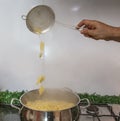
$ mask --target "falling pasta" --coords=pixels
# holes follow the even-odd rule
[[[43,75],[42,75],[38,78],[37,83],[37,84],[41,83],[45,80],[45,76]]]
[[[40,57],[41,59],[44,55],[44,53],[45,45],[43,41],[41,41],[40,44]]]
[[[38,90],[40,95],[42,95],[45,89],[44,88],[42,85],[42,83],[45,79],[45,77],[46,76],[42,75],[38,78],[37,83],[38,84],[40,84],[39,90]],[[45,46],[44,41],[40,41],[40,58],[43,58],[44,56],[44,50]]]
[[[45,90],[43,86],[41,85],[39,89],[39,94],[42,95],[43,94]]]

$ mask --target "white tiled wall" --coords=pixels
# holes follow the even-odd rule
[[[114,26],[120,26],[120,0],[8,0],[0,0],[0,64],[0,89],[4,90],[8,89],[13,91],[20,90],[29,90],[40,87],[36,83],[37,78],[44,72],[46,79],[44,83],[44,87],[61,88],[66,87],[70,88],[74,91],[79,92],[97,93],[102,94],[119,95],[120,93],[120,43],[112,41],[108,42],[102,40],[98,41],[93,40],[89,38],[86,38],[79,33],[79,31],[74,30],[66,28],[56,23],[52,29],[52,30],[40,36],[40,38],[35,34],[29,31],[26,26],[25,21],[21,19],[21,15],[27,15],[30,9],[35,6],[43,3],[50,6],[54,11],[56,16],[56,20],[71,25],[75,25],[83,19],[94,19],[99,20]],[[39,59],[39,46],[40,40],[44,40],[46,45],[45,56],[44,62]]]

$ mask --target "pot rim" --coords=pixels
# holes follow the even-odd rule
[[[76,104],[73,105],[75,106],[71,106],[71,107],[59,110],[51,110],[49,111],[45,110],[41,110],[33,109],[25,105],[22,101],[23,95],[24,97],[27,93],[38,90],[39,89],[34,89],[32,90],[31,90],[27,92],[26,92],[21,96],[19,100],[22,106],[28,109],[36,111],[45,112],[51,112],[62,111],[74,108],[77,106],[79,106],[80,102],[80,98],[78,94],[74,92],[69,90],[68,92],[69,92],[73,93],[74,97],[75,95],[78,100]],[[53,89],[54,90],[59,88],[45,88],[48,89]]]

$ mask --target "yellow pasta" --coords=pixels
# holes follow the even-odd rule
[[[55,111],[62,110],[73,107],[74,105],[74,103],[67,102],[63,101],[56,101],[42,100],[37,100],[35,101],[28,101],[26,105],[30,108],[35,110],[50,111]]]
[[[44,89],[45,90],[43,86],[40,86],[39,93],[41,95],[44,93]]]
[[[40,84],[45,80],[45,76],[42,75],[38,78],[37,83],[38,85],[40,82]],[[43,86],[41,85],[39,89],[39,94],[42,95],[44,91],[45,90]]]
[[[42,75],[38,78],[37,83],[37,84],[41,83],[45,80],[45,76]]]
[[[40,44],[40,58],[43,57],[44,53],[44,47],[45,45],[43,41],[41,41]]]
[[[37,34],[41,34],[42,32],[43,31],[39,28],[34,28],[34,30],[33,31]]]
[[[42,40],[40,43],[40,51],[44,51],[44,42]]]
[[[43,56],[43,52],[40,52],[40,53],[39,57],[42,58]]]
[[[40,57],[41,59],[44,55],[44,44],[45,46],[44,41],[41,41],[40,44]],[[38,78],[37,83],[38,85],[40,82],[40,84],[45,80],[45,76],[42,75]],[[41,85],[39,89],[39,94],[42,95],[44,91],[44,87]]]

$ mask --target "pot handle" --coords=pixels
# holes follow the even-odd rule
[[[20,100],[16,98],[12,98],[11,103],[10,102],[11,107],[15,108],[15,109],[19,110],[19,114],[21,112],[22,108],[20,108],[14,105],[13,103],[14,101],[18,101]]]
[[[27,19],[26,15],[22,15],[21,17],[24,21],[25,20]]]
[[[86,108],[90,106],[90,102],[89,99],[85,98],[81,99],[80,98],[80,102],[85,100],[87,103],[87,105],[83,106],[79,106],[82,108]]]

